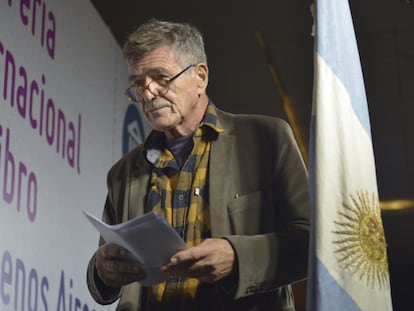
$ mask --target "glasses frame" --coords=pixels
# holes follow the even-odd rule
[[[131,84],[125,91],[123,95],[127,96],[129,101],[132,101],[137,103],[141,103],[144,97],[144,93],[147,89],[152,95],[157,96],[164,96],[169,90],[171,83],[192,67],[196,66],[195,64],[191,64],[172,77],[168,79],[151,80],[148,84],[143,86]],[[159,87],[157,94],[154,94],[150,87],[150,86],[154,81]],[[137,100],[138,96],[142,98],[141,100]],[[136,98],[134,98],[134,94],[136,94]]]

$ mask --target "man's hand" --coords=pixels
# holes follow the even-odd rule
[[[173,275],[181,275],[196,278],[203,282],[215,282],[229,275],[232,271],[235,260],[235,254],[230,242],[224,239],[206,239],[199,245],[179,252],[172,257],[169,262],[160,269]]]
[[[99,278],[103,281],[104,284],[110,287],[118,287],[137,281],[143,280],[146,276],[137,263],[131,261],[127,256],[127,251],[123,248],[113,244],[104,244],[97,250],[95,266],[97,270]]]

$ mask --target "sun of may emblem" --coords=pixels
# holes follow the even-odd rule
[[[349,269],[353,275],[359,276],[359,280],[365,280],[367,285],[376,288],[384,289],[389,287],[389,275],[386,245],[380,212],[379,202],[376,196],[372,193],[371,199],[367,191],[358,191],[356,196],[350,195],[352,203],[348,204],[343,203],[344,211],[338,211],[338,218],[334,222],[337,228],[334,232],[336,238],[333,242],[337,247],[334,252],[338,255],[339,262],[343,265],[343,269]]]

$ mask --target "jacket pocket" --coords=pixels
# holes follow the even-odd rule
[[[240,196],[236,195],[228,207],[228,213],[232,234],[255,235],[254,234],[266,233],[274,231],[275,227],[272,207],[269,201],[264,198],[264,193],[260,190]]]

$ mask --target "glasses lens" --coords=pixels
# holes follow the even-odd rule
[[[157,80],[152,80],[148,86],[149,89],[152,94],[158,94],[161,96],[165,95],[168,92],[169,88],[169,82],[168,80],[161,79]]]
[[[173,77],[169,79],[155,79],[151,81],[148,85],[139,87],[140,86],[131,86],[127,89],[126,94],[130,99],[137,103],[141,103],[144,99],[144,93],[146,89],[155,96],[163,96],[169,91],[169,87],[171,83],[189,69],[196,65],[189,65]]]

